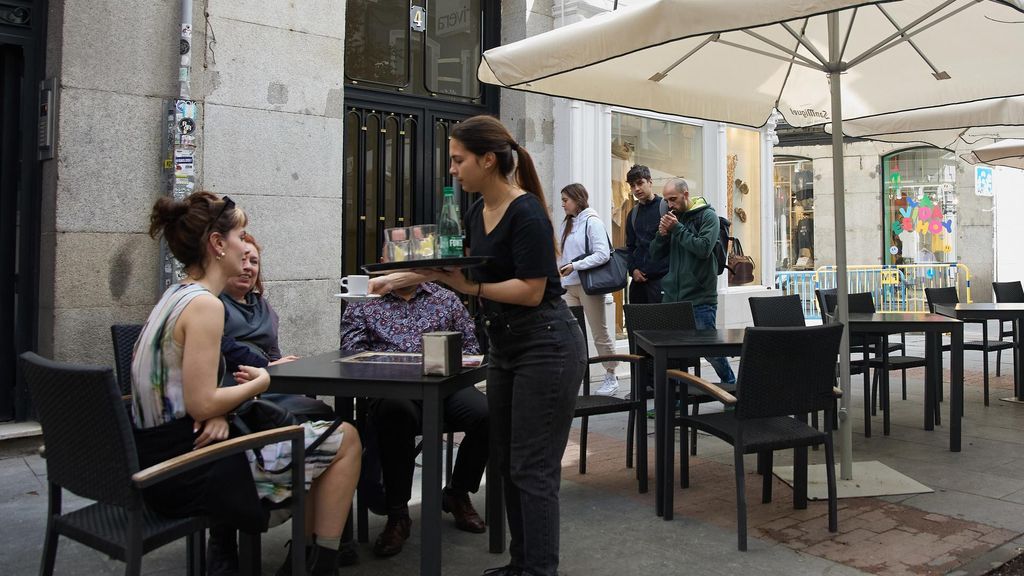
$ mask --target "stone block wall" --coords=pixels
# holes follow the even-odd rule
[[[59,79],[57,157],[43,166],[42,232],[40,262],[40,352],[46,356],[77,362],[112,364],[109,324],[143,321],[158,297],[158,244],[147,236],[149,209],[163,190],[161,144],[165,127],[163,101],[177,96],[179,2],[151,2],[143,0],[54,0],[50,4],[46,76]],[[281,317],[281,346],[287,353],[306,354],[337,347],[338,304],[329,296],[335,292],[341,257],[341,175],[344,2],[313,0],[296,3],[269,3],[252,0],[195,0],[193,20],[193,98],[200,101],[198,166],[199,188],[230,196],[251,215],[250,229],[265,247],[264,269],[268,294]]]

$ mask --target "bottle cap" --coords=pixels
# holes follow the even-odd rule
[[[453,196],[454,194],[454,188],[451,186],[445,186],[443,189],[443,195],[446,196]]]

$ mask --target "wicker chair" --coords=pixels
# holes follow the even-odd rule
[[[209,523],[206,518],[169,518],[158,514],[143,503],[141,491],[145,488],[218,459],[278,441],[290,441],[293,456],[300,461],[304,453],[304,430],[298,426],[284,427],[214,444],[140,471],[131,425],[111,369],[53,362],[28,351],[21,355],[21,364],[43,430],[49,498],[46,533],[40,574],[47,576],[53,574],[59,536],[63,535],[127,563],[126,574],[139,575],[144,554],[180,538],[187,538],[188,574],[203,573],[203,534]],[[298,489],[291,501],[293,519],[292,538],[294,544],[293,573],[304,573],[304,494]],[[96,502],[78,510],[62,513],[61,502],[63,489]],[[303,486],[304,466],[292,466],[292,485]]]
[[[888,430],[890,414],[889,407],[889,371],[901,370],[903,374],[903,381],[902,398],[906,400],[906,370],[913,368],[924,368],[927,364],[926,358],[922,357],[903,354],[898,356],[889,356],[884,363],[877,351],[881,349],[881,342],[887,342],[887,335],[877,336],[875,342],[870,341],[871,336],[865,336],[865,345],[877,353],[868,362],[869,366],[875,370],[870,391],[871,415],[875,415],[878,402],[879,386],[881,386],[882,406],[884,421],[884,430]],[[851,313],[875,313],[876,310],[871,292],[849,293],[849,309]],[[867,436],[870,423],[866,421],[865,428]],[[884,364],[888,366],[888,372],[882,369]],[[938,424],[938,405],[935,409]],[[865,390],[865,398],[867,398],[868,390]],[[893,351],[891,345],[888,351]]]
[[[794,327],[805,326],[805,319],[800,296],[796,294],[782,296],[768,297],[753,297],[748,300],[754,325],[758,327]]]
[[[831,419],[835,400],[841,393],[835,386],[834,366],[842,334],[842,325],[834,324],[825,326],[782,328],[748,328],[745,335],[735,396],[711,383],[679,370],[668,370],[667,375],[670,383],[698,388],[727,405],[736,406],[734,411],[697,415],[682,415],[684,424],[707,432],[733,445],[736,483],[738,549],[747,550],[744,454],[755,453],[766,460],[767,472],[762,479],[762,502],[770,502],[773,478],[770,472],[773,451],[794,448],[794,507],[806,505],[807,471],[807,447],[824,444],[827,476],[829,532],[837,532],[837,501],[833,443],[830,433],[817,430],[790,415],[823,410]],[[684,473],[688,476],[689,456],[682,450]]]
[[[116,378],[122,395],[126,396],[132,394],[131,383],[131,365],[135,342],[137,341],[143,328],[143,324],[115,324],[110,327],[113,345]]]
[[[585,372],[582,384],[583,394],[577,398],[574,418],[581,418],[579,473],[586,474],[587,439],[589,418],[598,415],[627,412],[628,416],[626,439],[627,444],[626,467],[633,467],[634,430],[645,406],[639,399],[634,372],[631,365],[630,394],[627,399],[610,396],[592,394],[590,390],[590,381],[589,366],[608,361],[621,361],[635,363],[642,358],[632,354],[618,354],[590,357],[588,348],[588,368]],[[646,459],[647,452],[646,439],[646,429],[641,433],[636,433],[635,437],[638,460],[641,457]],[[582,332],[587,334],[583,306],[570,306]],[[646,468],[637,465],[641,493],[646,491]]]
[[[973,322],[982,326],[982,341],[964,341],[963,350],[983,351],[983,369],[984,405],[989,405],[989,366],[988,353],[993,351],[1000,352],[1004,350],[1013,348],[1013,343],[1000,340],[989,340],[988,323],[984,321]],[[957,288],[952,286],[940,288],[924,288],[929,309],[933,314],[935,304],[955,304],[959,302]],[[950,351],[952,347],[948,344],[941,344],[941,352]],[[939,374],[940,380],[942,376],[941,370]],[[998,362],[997,364],[997,377],[998,375]]]
[[[684,330],[697,328],[692,303],[688,302],[675,302],[673,303],[643,304],[627,304],[623,306],[625,324],[627,330],[630,353],[637,354],[637,349],[634,334],[637,330],[653,329]],[[686,400],[693,405],[693,413],[698,414],[700,404],[718,400],[696,389],[690,389],[686,392],[691,397]],[[695,375],[700,376],[700,358],[670,361],[669,368],[686,370],[693,367]],[[692,429],[690,437],[690,453],[696,455],[697,431]],[[653,363],[648,357],[642,361],[647,362],[647,373],[653,375]],[[729,391],[735,390],[735,385],[719,384]]]
[[[801,327],[806,325],[801,299],[797,293],[783,296],[763,297],[753,297],[748,299],[754,327]],[[814,428],[818,428],[818,413],[814,411],[811,415],[811,424]],[[838,421],[831,422],[833,429],[838,429]]]
[[[1020,280],[1011,282],[993,282],[992,285],[996,303],[1019,303],[1024,302],[1024,289]],[[1009,321],[1000,321],[999,330],[999,340],[1013,336],[1013,323]],[[1002,350],[997,350],[996,375],[1000,376],[1001,360],[1001,354]]]

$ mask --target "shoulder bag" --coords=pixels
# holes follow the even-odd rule
[[[741,243],[736,237],[730,237],[731,244],[732,248],[728,256],[729,281],[729,285],[741,285],[750,283],[754,280],[753,273],[755,265],[753,259],[749,256],[744,255]]]
[[[230,418],[231,435],[236,437],[262,431],[298,424],[305,420],[293,414],[287,409],[274,402],[261,398],[254,398],[244,402],[235,409]],[[331,425],[312,442],[306,446],[307,455],[315,450],[343,423],[342,419],[338,418],[333,421]],[[256,462],[260,469],[270,474],[275,474],[285,472],[291,468],[292,462],[277,470],[267,470],[260,449],[253,449]]]
[[[589,295],[601,295],[616,292],[625,288],[628,280],[627,252],[623,249],[612,249],[608,261],[596,267],[583,270],[577,270],[583,291]],[[585,253],[572,261],[575,262],[591,255],[588,230],[590,217],[585,223]],[[608,245],[611,247],[610,237]]]

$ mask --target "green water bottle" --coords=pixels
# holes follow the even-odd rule
[[[444,258],[460,257],[464,256],[463,243],[463,234],[458,202],[455,197],[454,190],[450,185],[443,188],[443,202],[438,222],[437,229],[439,240],[439,257]]]

